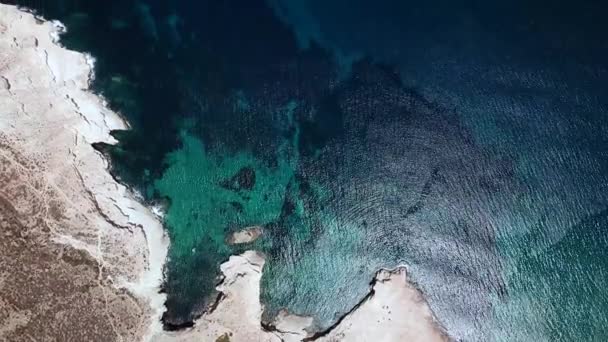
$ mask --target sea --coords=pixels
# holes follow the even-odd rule
[[[608,341],[608,37],[607,2],[592,0],[399,1],[330,0],[10,0],[5,2],[24,6],[49,19],[59,19],[69,29],[60,42],[68,48],[90,53],[96,58],[94,90],[131,123],[131,130],[114,132],[118,145],[94,145],[110,159],[114,176],[141,194],[148,203],[165,207],[164,225],[171,240],[162,291],[167,294],[164,328],[175,331],[192,325],[217,298],[215,287],[221,280],[219,265],[231,255],[255,248],[267,256],[261,287],[264,322],[271,322],[280,310],[313,317],[316,331],[330,328],[369,292],[376,270],[407,264],[409,280],[422,291],[437,319],[450,336],[459,341]],[[227,236],[253,224],[265,228],[261,238],[247,245],[229,246]]]

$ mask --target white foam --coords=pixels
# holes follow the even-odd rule
[[[152,213],[159,219],[163,219],[165,215],[164,208],[160,205],[153,205],[151,208]]]
[[[50,35],[52,42],[58,45],[60,45],[60,37],[62,34],[67,33],[67,29],[65,25],[59,21],[57,20],[52,20],[50,22],[53,28],[50,33]]]

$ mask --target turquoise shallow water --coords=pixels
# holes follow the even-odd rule
[[[603,5],[589,0],[582,3],[530,1],[456,4],[450,1],[369,3],[361,1],[255,1],[195,2],[151,1],[74,2],[19,1],[67,24],[66,46],[91,53],[98,58],[96,88],[134,124],[130,132],[115,132],[119,146],[96,146],[112,158],[114,174],[144,194],[147,200],[167,203],[166,227],[172,240],[166,271],[167,313],[164,320],[168,329],[186,326],[214,300],[219,263],[249,247],[264,251],[269,259],[261,282],[266,321],[282,308],[314,316],[319,330],[329,326],[366,295],[375,270],[405,263],[442,324],[457,339],[468,341],[600,341],[607,340],[606,245],[608,166],[608,109],[606,23],[601,17]],[[266,233],[252,245],[237,247],[226,245],[226,235],[249,225],[263,225]]]

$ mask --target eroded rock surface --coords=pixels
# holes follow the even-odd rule
[[[122,186],[114,181],[107,171],[107,163],[90,145],[94,142],[114,142],[109,133],[111,129],[126,128],[125,123],[114,113],[105,108],[100,98],[87,91],[92,71],[91,59],[82,54],[66,50],[57,44],[59,34],[63,28],[60,24],[41,20],[14,7],[0,4],[0,341],[138,341],[160,327],[158,318],[162,312],[163,295],[157,295],[166,248],[160,223]]]
[[[383,270],[379,271],[368,296],[350,313],[341,319],[337,325],[329,330],[315,335],[309,333],[308,329],[312,324],[312,319],[283,312],[270,327],[262,328],[261,321],[263,307],[259,301],[259,290],[261,275],[265,261],[263,255],[256,252],[248,251],[241,255],[232,257],[220,267],[225,281],[216,289],[223,293],[223,297],[215,310],[199,319],[193,328],[178,332],[166,332],[156,336],[155,342],[236,341],[279,341],[290,342],[311,341],[334,342],[340,341],[427,342],[449,342],[449,338],[434,319],[432,312],[419,291],[407,282],[405,268],[399,268],[393,271]]]

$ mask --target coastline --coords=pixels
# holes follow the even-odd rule
[[[213,312],[204,315],[196,321],[194,327],[176,332],[164,332],[154,337],[153,342],[174,342],[219,341],[219,337],[225,336],[231,341],[282,341],[289,342],[312,341],[326,342],[345,341],[389,341],[399,342],[404,341],[437,342],[450,341],[449,337],[435,319],[421,292],[408,282],[406,275],[406,266],[379,270],[370,285],[370,292],[359,304],[326,331],[311,333],[306,330],[312,325],[312,318],[295,315],[283,311],[271,325],[261,324],[263,305],[259,302],[260,282],[265,262],[264,256],[260,252],[248,251],[240,255],[231,256],[227,262],[220,266],[225,279],[216,289],[223,294]]]
[[[108,172],[108,162],[92,147],[92,143],[103,142],[111,144],[116,142],[110,135],[111,130],[128,128],[125,120],[107,108],[104,100],[88,90],[94,73],[94,59],[88,55],[66,50],[59,43],[60,35],[66,28],[58,21],[46,21],[13,6],[0,5],[0,35],[3,87],[0,91],[3,110],[0,125],[6,153],[9,148],[37,167],[38,172],[30,178],[16,181],[23,183],[34,182],[54,191],[51,200],[42,194],[41,203],[52,201],[61,209],[55,220],[45,219],[50,231],[46,237],[58,246],[86,252],[92,264],[97,264],[98,272],[95,280],[100,283],[102,301],[108,302],[109,293],[121,293],[126,290],[134,295],[136,304],[124,313],[112,312],[107,315],[112,326],[119,325],[122,316],[137,316],[140,324],[136,333],[147,339],[162,329],[160,318],[164,310],[164,295],[159,293],[168,243],[161,224],[150,210],[141,204],[125,186],[116,182]],[[123,339],[121,334],[126,332],[116,332],[119,340]],[[6,189],[8,200],[12,197]],[[90,294],[94,298],[99,294]]]
[[[36,171],[26,179],[17,179],[19,184],[39,183],[53,195],[39,195],[42,208],[50,202],[60,203],[61,215],[43,217],[50,230],[40,234],[58,246],[69,248],[73,254],[84,251],[94,267],[89,280],[97,282],[100,291],[89,290],[88,294],[105,302],[105,312],[89,312],[108,322],[118,340],[171,341],[216,341],[223,336],[232,341],[258,340],[263,341],[351,341],[376,339],[398,341],[414,338],[418,341],[444,341],[448,339],[435,322],[432,313],[419,291],[407,282],[404,268],[379,271],[367,297],[328,331],[314,335],[306,331],[311,319],[285,313],[270,327],[264,328],[261,324],[262,305],[259,300],[259,286],[265,260],[262,254],[252,251],[233,256],[220,266],[225,279],[217,288],[223,294],[214,310],[202,316],[191,329],[173,332],[162,331],[160,319],[164,310],[165,295],[159,293],[169,242],[161,223],[158,209],[145,207],[130,190],[112,178],[108,170],[108,161],[92,147],[93,143],[117,143],[109,133],[112,129],[128,129],[128,122],[107,108],[104,100],[88,90],[94,74],[94,57],[61,48],[59,34],[66,29],[60,22],[42,20],[13,6],[0,4],[0,102],[5,110],[0,115],[1,156],[18,152],[27,162],[9,162],[11,167],[32,163]],[[134,295],[134,305],[110,310],[108,297],[123,295],[125,290]],[[135,316],[139,321],[137,329],[120,327],[123,316],[127,319]],[[9,199],[19,193],[0,188],[0,194]],[[20,310],[15,311],[21,325],[30,318]],[[247,241],[258,234],[239,236],[237,241]],[[0,272],[0,289],[6,283]],[[0,324],[0,339],[6,333]],[[6,301],[0,296],[0,307]]]

